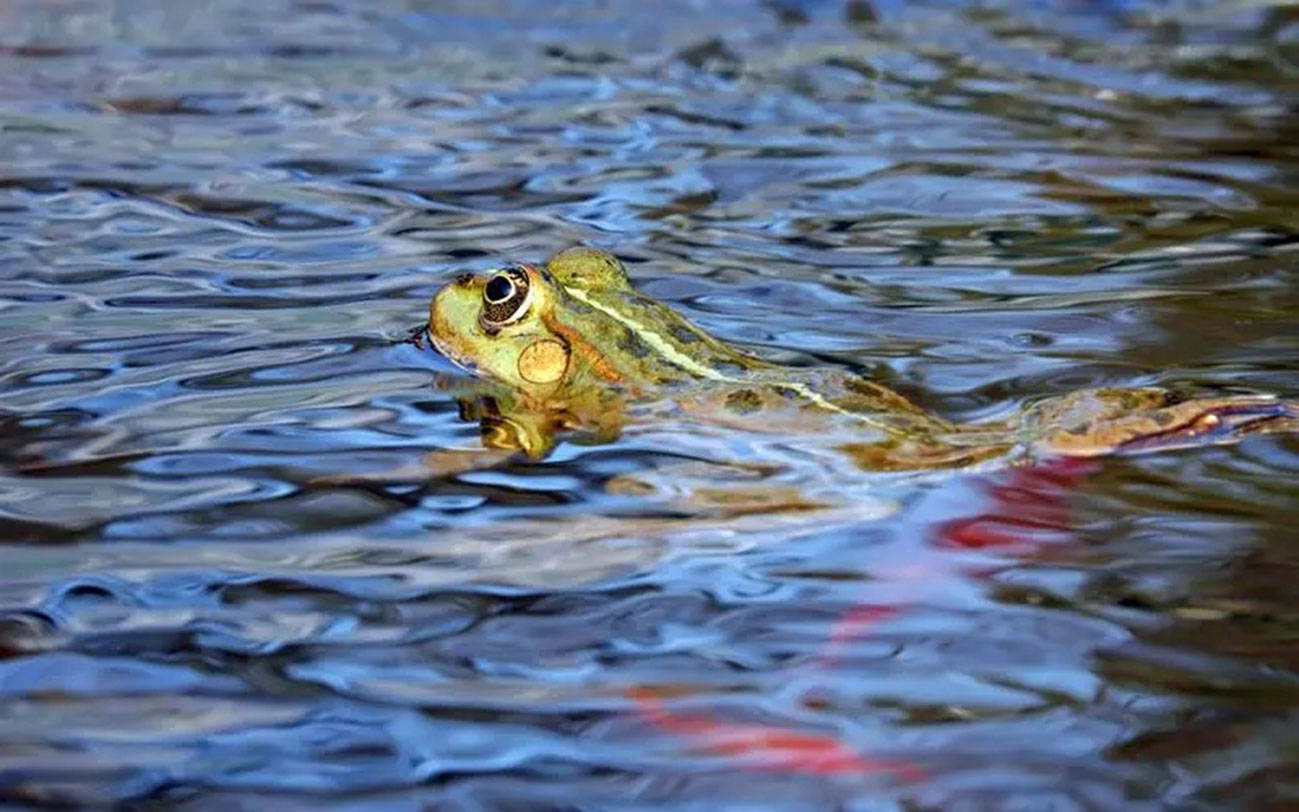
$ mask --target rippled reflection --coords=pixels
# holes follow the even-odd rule
[[[839,498],[811,510],[689,512],[671,500],[682,463],[738,440],[669,425],[604,444],[564,442],[548,460],[380,483],[365,476],[415,466],[429,450],[477,447],[479,427],[461,420],[444,360],[398,341],[425,317],[429,295],[453,275],[587,241],[617,250],[642,288],[719,336],[788,363],[837,365],[865,373],[953,420],[996,418],[1031,398],[1093,385],[1223,387],[1298,396],[1299,15],[1270,2],[934,3],[727,0],[713,3],[169,3],[0,1],[0,718],[0,798],[20,804],[410,804],[483,808],[672,803],[729,807],[1256,807],[1295,796],[1298,701],[1292,595],[1299,447],[1292,438],[1256,438],[1239,446],[960,476],[862,478],[786,446],[742,449]]]

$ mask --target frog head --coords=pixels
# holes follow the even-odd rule
[[[740,371],[762,365],[756,359],[715,339],[666,306],[633,289],[623,265],[609,253],[589,247],[575,247],[556,254],[542,267],[522,263],[478,274],[462,274],[437,293],[430,307],[429,333],[434,347],[449,359],[477,375],[521,392],[537,401],[571,395],[583,384],[639,389],[703,379],[725,380]]]
[[[550,276],[534,266],[521,264],[498,269],[485,274],[462,274],[437,292],[430,306],[429,334],[434,347],[451,361],[477,375],[523,391],[554,389],[569,372],[572,349],[546,326],[547,314],[553,312],[555,301],[562,293]]]
[[[638,340],[634,336],[636,325],[578,299],[590,291],[634,294],[622,265],[611,253],[581,246],[556,253],[544,268],[526,264],[517,264],[479,274],[461,274],[436,294],[430,306],[429,333],[434,347],[453,362],[479,376],[544,400],[583,381],[594,380],[607,384],[643,381],[652,361],[644,352],[631,359],[624,350]]]

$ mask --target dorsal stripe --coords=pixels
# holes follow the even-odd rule
[[[728,376],[700,362],[680,351],[658,332],[641,330],[635,322],[616,310],[596,301],[583,290],[565,287],[564,291],[574,298],[610,317],[638,335],[667,361],[700,378],[739,384],[750,383],[742,379]],[[791,381],[781,381],[777,384],[793,391],[821,408],[885,430],[897,430],[886,422],[861,414],[849,411],[830,401],[801,382]]]

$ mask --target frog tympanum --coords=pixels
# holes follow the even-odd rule
[[[1264,394],[1181,399],[1159,388],[1093,389],[1039,401],[1002,423],[957,424],[928,413],[881,385],[840,370],[795,368],[773,364],[714,338],[666,306],[635,290],[622,264],[608,252],[580,246],[556,253],[544,266],[520,264],[478,275],[462,274],[440,290],[431,302],[428,332],[435,350],[488,383],[489,391],[462,404],[465,417],[482,421],[484,445],[502,451],[520,450],[537,459],[547,454],[564,431],[611,438],[632,423],[668,417],[814,439],[869,471],[895,471],[967,466],[987,460],[1012,462],[1046,456],[1087,456],[1234,441],[1250,433],[1299,430],[1299,405]]]

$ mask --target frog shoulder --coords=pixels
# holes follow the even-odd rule
[[[557,253],[547,261],[547,269],[563,287],[587,290],[602,290],[631,291],[631,286],[625,267],[615,256],[601,249],[585,246],[576,246]]]

